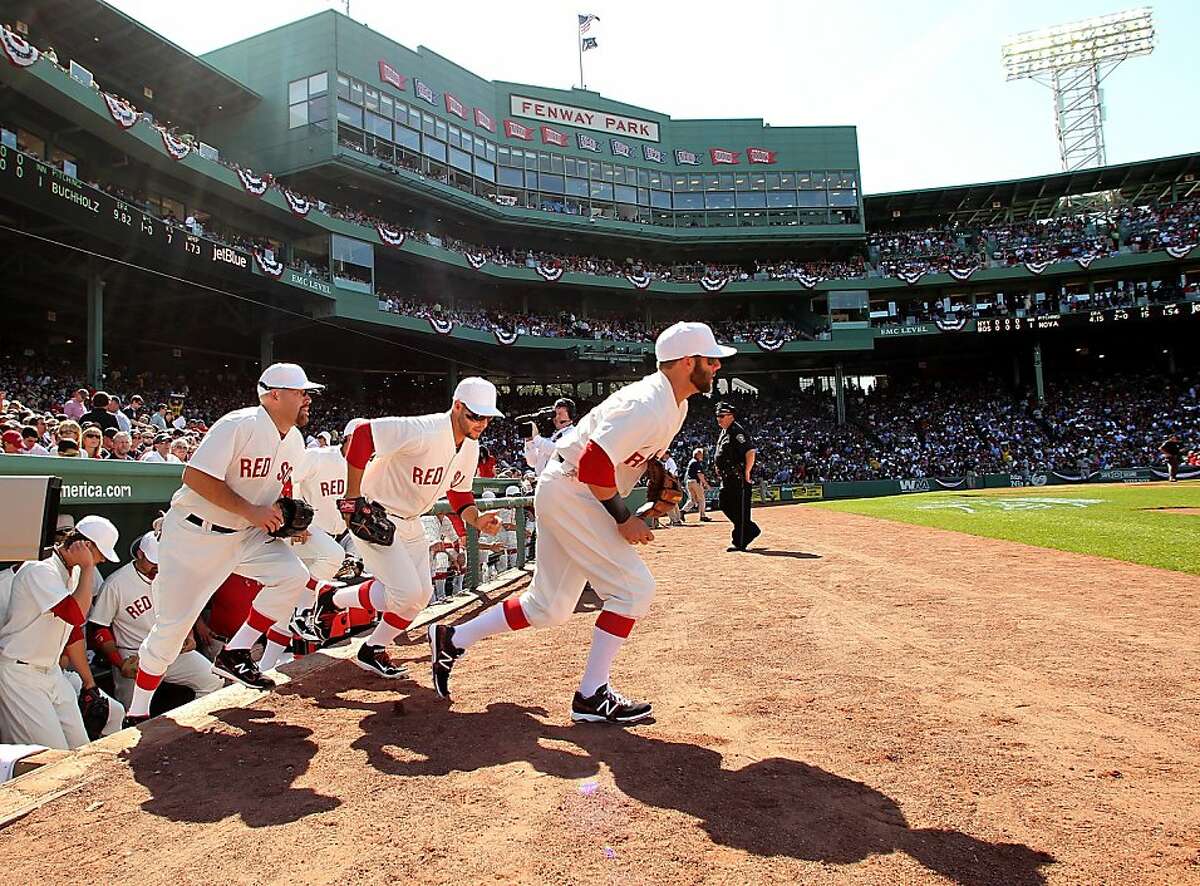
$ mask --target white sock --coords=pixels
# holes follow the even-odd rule
[[[334,605],[341,609],[352,608],[361,608],[360,597],[360,591],[361,585],[354,585],[335,592],[333,596]],[[375,578],[369,581],[368,593],[372,608],[381,611],[385,608],[385,594],[383,584]]]
[[[127,711],[127,716],[134,717],[148,716],[149,714],[151,701],[154,694],[154,689],[146,689],[135,685],[130,705]]]
[[[248,619],[238,630],[224,647],[229,650],[248,650],[264,633],[260,630],[251,626]]]
[[[594,694],[599,687],[609,682],[611,665],[626,638],[620,637],[599,628],[593,628],[593,639],[586,667],[580,682],[579,691],[586,698]]]
[[[471,645],[481,639],[510,630],[503,608],[503,603],[494,605],[476,617],[454,628],[454,632],[451,641],[455,647],[465,650]]]
[[[381,619],[370,636],[364,641],[366,645],[379,646],[385,646],[391,644],[403,629],[394,627]]]
[[[268,641],[264,652],[258,664],[260,671],[266,671],[274,669],[279,663],[280,659],[286,651],[287,647],[272,641]]]

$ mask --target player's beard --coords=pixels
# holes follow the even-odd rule
[[[689,377],[689,381],[697,390],[700,393],[706,394],[711,392],[715,373],[702,358],[697,358],[693,369]]]
[[[297,428],[303,428],[309,423],[309,407],[305,406],[301,406],[298,412],[294,423]]]

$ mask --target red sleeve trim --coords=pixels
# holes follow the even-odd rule
[[[81,625],[75,625],[72,629],[67,641],[67,647],[75,643],[83,640],[83,631]]]
[[[350,445],[348,449],[346,459],[349,464],[358,469],[364,469],[371,457],[375,452],[375,446],[370,422],[365,422],[353,431]]]
[[[461,492],[453,490],[448,490],[446,494],[448,502],[456,515],[461,515],[465,509],[475,504],[475,500],[473,492]]]
[[[593,441],[589,441],[578,464],[578,480],[589,485],[604,487],[616,487],[615,469],[611,460],[603,448]]]
[[[83,625],[85,620],[78,604],[72,596],[66,596],[50,609],[53,614],[73,627],[79,627]]]
[[[103,653],[102,646],[107,643],[113,643],[115,646],[115,636],[109,627],[100,626],[94,628],[91,634],[91,641],[93,648]],[[112,665],[118,667],[123,663],[123,659],[118,650],[114,649],[105,653],[106,660]]]

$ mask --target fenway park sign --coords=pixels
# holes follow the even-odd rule
[[[546,123],[559,124],[656,142],[660,140],[658,124],[652,121],[618,115],[580,107],[555,103],[514,94],[510,96],[510,111],[513,116],[536,120]]]

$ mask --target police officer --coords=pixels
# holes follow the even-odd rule
[[[731,544],[727,551],[745,551],[749,544],[761,533],[761,529],[751,520],[751,479],[756,453],[753,442],[744,427],[736,421],[735,409],[730,403],[722,401],[716,406],[716,417],[721,430],[717,445],[714,462],[721,481],[718,503],[720,509],[733,525]]]

